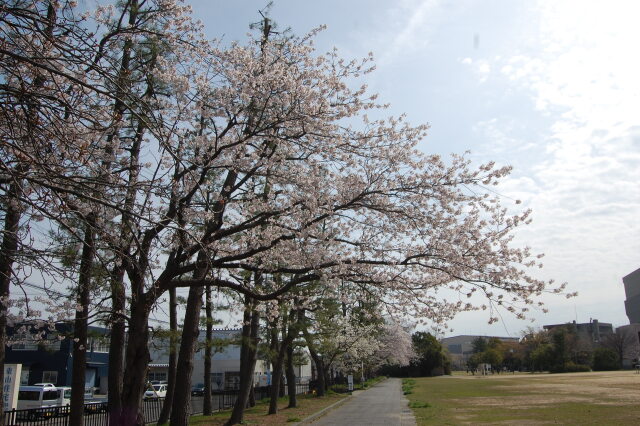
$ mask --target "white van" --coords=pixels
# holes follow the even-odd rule
[[[32,386],[19,386],[17,410],[65,406],[70,404],[71,392],[71,388],[69,387]]]
[[[63,387],[57,387],[57,389],[62,392],[59,392],[58,403],[58,405],[63,406],[65,406],[70,405],[71,393],[71,387],[65,387],[67,386]]]
[[[35,383],[33,386],[46,387],[53,388],[57,387],[52,383]]]

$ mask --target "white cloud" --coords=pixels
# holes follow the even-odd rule
[[[395,5],[385,12],[384,25],[379,28],[379,32],[375,35],[376,39],[376,56],[380,65],[393,63],[400,56],[405,56],[422,50],[429,44],[432,34],[438,30],[439,24],[442,19],[441,0],[404,0],[393,4]],[[367,32],[365,37],[372,37],[371,33]]]
[[[572,313],[561,321],[573,319],[573,304],[589,306],[615,316],[601,321],[625,322],[621,277],[640,266],[640,230],[638,219],[640,203],[640,117],[637,112],[640,105],[640,58],[635,54],[640,34],[637,18],[640,14],[640,3],[624,2],[564,2],[542,2],[538,8],[539,32],[535,35],[540,45],[504,58],[491,60],[488,69],[499,69],[510,87],[529,93],[537,111],[550,124],[540,135],[547,135],[534,145],[513,130],[514,121],[528,119],[520,115],[502,117],[477,123],[475,130],[492,142],[485,150],[500,154],[510,149],[518,161],[526,163],[527,158],[519,157],[525,150],[538,148],[540,161],[532,161],[524,168],[516,168],[516,174],[500,190],[507,195],[525,200],[525,205],[534,209],[534,224],[519,235],[519,240],[547,253],[545,275],[568,283],[582,294],[574,303],[550,298],[549,303],[562,313],[568,302]],[[598,314],[582,312],[584,317]]]
[[[472,71],[476,76],[479,83],[485,83],[491,74],[492,68],[491,62],[488,60],[480,58],[475,60],[471,58],[467,57],[459,61],[464,65],[470,67]]]

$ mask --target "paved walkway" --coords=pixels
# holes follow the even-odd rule
[[[328,425],[370,425],[393,426],[416,426],[416,420],[401,389],[401,379],[390,378],[365,391],[354,392],[350,400],[313,422],[313,426]]]

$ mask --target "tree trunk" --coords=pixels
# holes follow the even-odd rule
[[[278,354],[273,369],[273,376],[270,394],[270,404],[268,414],[276,414],[278,410],[278,398],[284,396],[285,390],[283,379],[283,372],[284,360],[288,350],[292,345],[293,340],[297,333],[297,326],[295,323],[295,312],[293,309],[288,316],[284,315],[283,322],[285,324],[282,329],[283,339],[279,346]],[[295,395],[295,377],[294,380],[294,393]],[[277,338],[277,334],[276,332],[275,338]]]
[[[187,425],[191,412],[190,408],[191,392],[191,380],[193,369],[193,360],[199,335],[200,315],[204,290],[204,286],[197,286],[189,289],[185,316],[176,373],[176,380],[175,393],[173,397],[170,425]],[[208,268],[206,264],[207,258],[206,252],[202,250],[198,253],[197,264],[199,265],[193,274],[193,278],[197,280],[205,278],[208,272]]]
[[[326,385],[326,374],[323,361],[319,355],[314,351],[310,349],[310,353],[316,367],[317,373],[317,385],[316,389],[317,395],[321,397],[325,395]]]
[[[143,395],[146,385],[146,378],[150,356],[148,346],[149,334],[148,327],[149,307],[143,297],[138,292],[131,302],[131,314],[129,322],[129,339],[126,349],[122,399],[122,411],[119,421],[121,425],[133,425],[144,424],[144,416],[140,409]],[[137,283],[136,287],[140,288],[141,284]]]
[[[122,247],[118,255],[120,261],[113,274],[111,284],[113,317],[109,354],[108,392],[109,426],[125,424],[125,420],[135,418],[129,410],[135,409],[137,413],[138,402],[129,406],[130,395],[128,386],[125,389],[125,362],[129,359],[128,346],[132,344],[126,340],[126,325],[124,316],[126,308],[126,297],[124,283],[124,276],[129,254],[129,247]],[[138,180],[139,170],[139,156],[143,130],[139,127],[134,144],[131,148],[128,189],[124,204],[120,235],[122,241],[127,241],[131,234],[130,213],[137,193],[135,184]],[[125,100],[130,83],[128,79],[133,41],[127,39],[123,46],[116,86],[116,98],[113,108],[113,115],[114,121],[120,121],[126,109]],[[129,25],[133,26],[137,20],[138,10],[138,0],[132,0],[129,5]],[[115,137],[118,130],[114,130],[108,137],[110,143]],[[148,317],[148,312],[144,314],[143,309],[138,308],[139,315]],[[147,349],[147,361],[144,365],[144,372],[145,376],[149,358]],[[148,333],[145,324],[144,340],[148,340]],[[131,334],[133,330],[130,326],[129,333]],[[145,377],[142,381],[143,390]],[[127,345],[127,354],[124,353]],[[136,329],[141,329],[139,324]]]
[[[126,306],[126,298],[123,281],[124,269],[121,267],[116,270],[112,279],[111,287],[112,307],[113,312],[112,316],[109,351],[108,388],[109,425],[114,426],[119,424],[118,419],[122,408],[121,404],[124,362],[124,351],[126,335],[126,327],[124,313]]]
[[[205,289],[205,304],[206,326],[206,330],[204,364],[204,390],[203,411],[203,415],[207,416],[212,414],[211,385],[212,344],[213,324],[211,290],[211,286],[207,285]]]
[[[325,366],[323,360],[316,350],[312,337],[309,333],[307,329],[303,326],[302,330],[306,341],[309,352],[314,363],[316,367],[317,377],[317,381],[316,392],[317,396],[321,397],[325,395],[326,385],[326,377]],[[301,314],[301,321],[305,320],[303,314]]]
[[[256,310],[257,304],[247,296],[245,299],[245,305],[244,322],[242,332],[241,363],[240,370],[240,390],[230,418],[225,425],[233,425],[243,423],[244,410],[248,402],[250,393],[253,383],[253,374],[255,367],[257,351],[259,324],[259,315]]]
[[[124,362],[124,348],[126,344],[126,326],[125,322],[126,298],[124,283],[124,277],[125,271],[130,261],[130,251],[129,242],[132,238],[131,234],[132,224],[131,212],[133,211],[138,191],[137,183],[139,179],[139,173],[140,169],[139,160],[141,145],[144,133],[144,127],[140,121],[130,152],[128,186],[124,204],[120,232],[120,239],[123,245],[116,252],[119,260],[112,274],[111,282],[112,314],[112,327],[109,354],[108,392],[109,418],[109,425],[118,425],[121,409]],[[122,65],[127,65],[124,57]],[[123,107],[117,113],[122,113]]]
[[[286,352],[285,342],[283,341],[278,352],[277,358],[274,360],[272,372],[272,377],[270,391],[270,403],[269,407],[268,414],[277,414],[277,408],[278,399],[280,395],[281,381],[284,361],[284,357]]]
[[[278,390],[278,396],[283,398],[286,394],[285,378],[284,371],[284,357],[282,361],[282,362],[280,378],[280,384]]]
[[[70,418],[69,425],[74,426],[83,426],[86,359],[86,354],[88,347],[88,320],[90,297],[91,272],[95,255],[94,234],[94,224],[91,214],[86,220],[79,275],[77,304],[73,336],[72,387],[70,403]]]
[[[328,391],[329,387],[334,384],[332,372],[331,374],[331,368],[328,368],[326,364],[322,358],[321,357],[321,361],[323,365],[324,375],[325,379],[324,380],[324,388],[325,392]]]
[[[11,184],[6,196],[7,200],[2,244],[0,252],[0,384],[4,384],[4,366],[6,342],[6,332],[8,308],[7,303],[9,299],[11,278],[13,274],[13,266],[18,246],[18,233],[21,214],[20,206],[18,200],[18,196],[20,189],[20,181]],[[3,386],[0,386],[0,424],[4,425],[4,407],[2,401],[4,401]]]
[[[250,408],[255,406],[256,404],[255,389],[253,380],[252,378],[252,383],[250,387],[249,397],[246,408]]]
[[[294,346],[292,341],[286,348],[286,372],[288,391],[289,401],[288,408],[297,408],[296,380],[295,371],[293,362],[294,352]]]
[[[191,378],[193,370],[193,360],[199,333],[199,327],[200,313],[202,305],[203,287],[199,286],[190,288],[188,297],[181,342],[176,374],[176,380],[175,393],[173,398],[170,425],[187,425],[190,416]]]
[[[270,367],[270,373],[268,385],[269,385],[269,396],[271,399],[272,390],[275,383],[278,383],[275,379],[275,367],[277,359],[279,352],[279,343],[277,323],[277,318],[270,321],[267,321],[268,333],[267,332],[269,346],[268,359]]]
[[[277,322],[277,318],[267,322],[268,329],[269,347],[269,357],[268,357],[271,369],[271,380],[270,385],[273,385],[275,365],[279,351],[279,340]]]
[[[176,349],[177,341],[177,306],[176,289],[172,287],[169,291],[169,313],[170,327],[169,346],[170,344],[168,375],[168,383],[166,396],[162,406],[162,410],[157,423],[160,425],[167,423],[170,415],[174,397],[177,365],[177,353]]]

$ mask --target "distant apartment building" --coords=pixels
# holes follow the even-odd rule
[[[623,277],[623,281],[626,297],[625,304],[625,308],[630,324],[636,324],[640,323],[640,268]]]
[[[587,323],[578,323],[574,321],[570,323],[544,325],[543,328],[549,331],[559,327],[568,327],[576,333],[578,337],[595,344],[600,343],[606,335],[610,335],[614,333],[612,323],[601,323],[596,319],[592,319]]]
[[[441,339],[440,341],[444,348],[447,349],[450,355],[453,369],[461,370],[466,368],[466,364],[468,360],[473,353],[473,341],[479,338],[487,339],[496,338],[504,342],[513,342],[517,343],[520,339],[516,337],[485,336],[481,335],[460,335]]]

